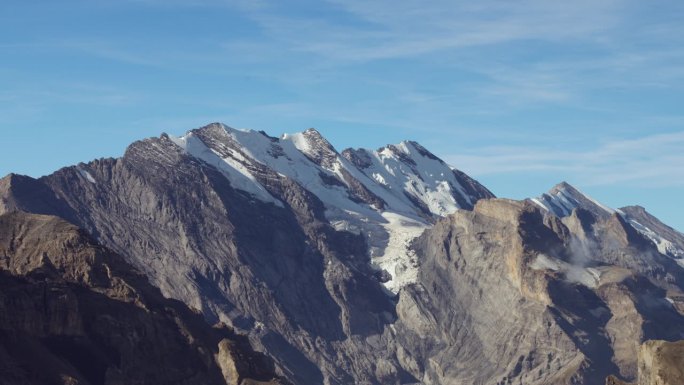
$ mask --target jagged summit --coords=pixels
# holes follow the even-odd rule
[[[684,267],[684,234],[663,223],[657,218],[651,214],[643,206],[626,206],[617,210],[620,214],[629,223],[653,242],[661,253],[676,258],[679,263]]]
[[[245,334],[255,348],[273,358],[276,371],[295,384],[469,384],[588,385],[600,382],[610,372],[632,380],[636,372],[635,347],[646,338],[673,339],[684,334],[684,271],[675,255],[665,256],[637,232],[664,237],[642,210],[628,208],[614,212],[565,182],[531,202],[498,199],[475,180],[446,164],[418,143],[409,140],[375,150],[348,149],[340,153],[316,130],[275,137],[259,131],[235,129],[216,122],[180,136],[165,135],[132,143],[123,157],[75,165],[38,179],[11,176],[0,182],[0,209],[57,215],[85,230],[99,244],[113,250],[160,289],[164,296],[182,301],[199,311],[210,324],[220,321]],[[0,314],[41,316],[46,290],[33,284],[37,312],[25,312],[21,294],[7,296],[14,307]],[[37,248],[34,262],[52,259]],[[6,249],[21,250],[13,239]],[[172,321],[173,331],[183,326]],[[2,233],[14,238],[15,230]],[[56,237],[40,238],[49,243]]]
[[[262,200],[276,202],[259,181],[265,167],[300,183],[311,190],[325,202],[344,210],[359,211],[350,206],[366,203],[372,209],[390,210],[416,217],[447,215],[459,208],[471,208],[476,200],[494,196],[488,190],[469,177],[448,165],[415,141],[404,141],[396,145],[389,145],[376,151],[361,149],[347,149],[340,154],[316,129],[310,128],[300,133],[288,134],[275,138],[254,130],[238,130],[221,123],[212,123],[172,140],[192,156],[217,167],[233,178],[235,186]]]
[[[290,134],[284,134],[280,137],[285,141],[291,141],[297,149],[301,152],[316,164],[330,170],[335,168],[336,159],[340,156],[337,151],[330,142],[326,139],[314,128],[310,128],[300,133]]]
[[[544,209],[549,213],[561,218],[570,216],[575,209],[581,209],[589,213],[598,219],[606,220],[612,216],[616,215],[620,217],[627,223],[652,242],[662,254],[675,258],[680,265],[684,266],[684,235],[661,222],[650,214],[642,206],[629,206],[615,210],[588,196],[567,182],[562,181],[540,197],[529,199]]]
[[[532,201],[547,210],[559,217],[564,217],[570,215],[574,209],[579,208],[589,211],[598,217],[604,218],[609,216],[616,211],[604,205],[585,194],[567,182],[563,181],[555,186],[546,193],[537,198],[533,198]]]
[[[490,191],[465,174],[451,167],[416,142],[406,141],[374,151],[363,149],[339,151],[314,128],[276,138],[251,130],[236,130],[218,122],[190,131],[182,137],[169,137],[175,146],[187,155],[219,170],[233,187],[260,201],[282,207],[288,204],[282,197],[282,185],[295,183],[315,196],[325,208],[323,216],[337,228],[368,235],[368,252],[378,269],[388,271],[391,277],[385,285],[394,292],[415,280],[415,267],[410,267],[408,249],[409,241],[418,235],[436,219],[462,209],[471,209],[478,200],[495,196]]]
[[[549,190],[548,194],[554,194],[561,191],[567,191],[571,192],[575,194],[582,194],[576,188],[566,181],[561,181],[561,182],[557,184]]]

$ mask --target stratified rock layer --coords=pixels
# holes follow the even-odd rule
[[[247,340],[224,327],[210,328],[200,315],[191,311],[180,302],[163,298],[160,293],[118,256],[99,245],[75,226],[55,217],[14,212],[0,216],[0,383],[8,384],[240,384],[250,377],[275,384],[273,366],[265,357],[250,350]]]
[[[638,356],[638,364],[639,368],[638,379],[633,385],[675,385],[684,384],[684,340],[676,342],[671,342],[656,340],[649,340],[642,344]],[[606,381],[606,385],[631,385],[613,376],[609,376]]]
[[[601,384],[609,373],[619,372],[626,378],[635,379],[637,371],[636,354],[640,342],[657,334],[661,338],[675,338],[684,332],[684,319],[666,299],[667,290],[680,292],[682,270],[668,258],[658,253],[617,215],[600,219],[587,213],[573,215],[580,221],[591,221],[592,227],[580,224],[574,228],[592,228],[583,241],[556,217],[545,217],[543,212],[531,203],[499,199],[479,201],[472,212],[460,211],[438,222],[414,243],[421,265],[419,282],[401,293],[397,310],[399,321],[393,325],[399,345],[414,362],[423,364],[410,373],[428,384],[466,383],[481,384]],[[407,359],[404,367],[412,367]]]
[[[542,204],[498,199],[475,181],[453,169],[413,141],[375,151],[349,150],[340,154],[314,130],[277,139],[255,132],[241,132],[212,124],[178,139],[164,135],[132,144],[121,159],[104,159],[67,168],[39,179],[11,175],[0,181],[0,212],[18,210],[57,215],[79,226],[141,271],[167,296],[197,308],[209,323],[221,321],[246,334],[254,347],[273,358],[276,372],[296,384],[587,384],[602,383],[611,372],[631,381],[637,377],[639,344],[648,339],[681,339],[684,335],[682,308],[684,271],[674,258],[661,254],[653,243],[623,217],[564,185],[546,199],[562,212],[556,215]],[[232,344],[215,342],[212,357],[224,357]],[[222,378],[235,378],[236,367],[228,363],[217,370]]]

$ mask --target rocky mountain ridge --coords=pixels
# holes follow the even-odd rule
[[[224,326],[211,327],[196,313],[192,312],[180,302],[166,299],[137,272],[115,254],[98,244],[78,228],[56,217],[15,212],[0,215],[0,372],[3,384],[93,384],[149,383],[184,384],[248,384],[254,379],[277,385],[272,363],[262,355],[252,351],[247,340]]]
[[[586,210],[599,217],[605,217],[614,214],[618,214],[636,230],[653,242],[653,243],[661,253],[669,256],[676,260],[680,265],[684,266],[684,235],[663,223],[640,206],[629,206],[617,209],[610,208],[586,195],[566,182],[562,182],[538,198],[532,198],[531,200],[547,211],[561,218],[570,215],[575,208]]]
[[[0,180],[0,213],[17,210],[58,216],[83,228],[99,242],[122,255],[166,295],[199,310],[210,323],[221,321],[247,335],[253,347],[273,359],[277,373],[295,384],[597,384],[611,373],[632,381],[637,373],[637,348],[645,339],[684,339],[682,282],[684,271],[675,255],[664,253],[632,220],[656,232],[662,229],[631,210],[615,212],[564,185],[544,197],[524,202],[496,198],[475,180],[454,169],[415,142],[404,142],[374,151],[358,149],[339,152],[315,130],[274,138],[262,132],[236,130],[214,123],[179,137],[165,135],[133,143],[121,159],[103,159],[66,168],[39,179],[12,175]],[[671,233],[657,234],[675,244]]]

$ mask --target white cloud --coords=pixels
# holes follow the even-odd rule
[[[599,144],[591,148],[583,150],[554,149],[550,148],[522,146],[485,147],[445,156],[446,161],[474,176],[513,174],[558,174],[563,179],[572,179],[586,185],[612,185],[622,183],[647,184],[652,187],[684,186],[684,131],[674,133],[651,135],[633,139],[621,139]]]
[[[338,17],[332,18],[298,17],[271,11],[266,6],[250,15],[276,38],[289,44],[296,49],[313,52],[336,60],[361,61],[420,56],[431,52],[533,40],[551,42],[582,41],[596,43],[620,27],[624,10],[630,2],[622,0],[581,0],[570,2],[551,2],[542,0],[506,1],[492,0],[479,2],[461,1],[435,1],[428,3],[415,0],[394,1],[328,0],[336,8]]]
[[[414,72],[448,67],[453,73],[474,74],[480,77],[479,84],[466,85],[473,95],[504,103],[510,107],[529,106],[538,103],[573,103],[580,105],[587,94],[604,89],[647,87],[672,87],[684,80],[684,51],[681,39],[684,28],[675,22],[643,17],[649,8],[634,0],[581,0],[570,2],[556,2],[543,0],[433,1],[404,0],[400,1],[328,0],[325,12],[299,14],[297,7],[305,7],[297,1],[287,13],[277,2],[264,0],[258,8],[238,7],[261,27],[268,39],[254,42],[238,40],[225,43],[238,58],[243,56],[253,61],[261,54],[265,62],[273,60],[272,51],[282,56],[310,55],[312,59],[293,71],[309,74],[312,67],[346,70],[345,66],[384,60],[415,60]],[[402,93],[411,93],[416,88],[415,80],[393,79],[403,86]]]

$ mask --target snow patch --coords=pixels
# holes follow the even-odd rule
[[[246,192],[252,195],[259,200],[275,204],[280,207],[284,206],[281,202],[270,194],[255,178],[244,164],[248,160],[235,151],[230,151],[230,156],[222,157],[215,151],[206,146],[199,138],[198,138],[191,133],[181,137],[169,137],[172,141],[190,155],[205,162],[206,163],[213,166],[224,174],[229,181],[232,187]]]
[[[660,253],[673,258],[681,265],[680,258],[684,258],[684,250],[681,250],[670,241],[662,237],[648,227],[633,219],[628,219],[629,223],[638,231],[652,241]]]
[[[372,175],[375,180],[379,183],[386,186],[387,184],[386,180],[384,178],[381,174],[375,173],[372,174]]]
[[[394,213],[386,212],[381,215],[388,221],[382,225],[388,236],[386,247],[371,248],[371,263],[376,266],[387,271],[392,275],[392,279],[384,284],[387,289],[396,294],[403,287],[411,283],[417,282],[419,267],[419,262],[415,253],[410,247],[412,241],[423,233],[428,226],[420,221],[414,220]]]
[[[77,167],[77,170],[81,176],[87,180],[89,182],[94,184],[97,182],[96,181],[90,173],[86,170],[80,167]]]
[[[373,191],[384,200],[389,202],[391,196],[394,202],[400,201],[402,206],[407,206],[415,210],[415,204],[411,199],[424,203],[427,209],[433,214],[443,216],[450,214],[461,208],[456,198],[457,197],[469,205],[473,204],[474,198],[467,194],[450,166],[436,159],[423,155],[411,142],[403,142],[397,145],[385,147],[377,151],[367,151],[370,162],[362,171],[368,178],[383,188],[380,192]]]
[[[294,145],[295,148],[305,154],[312,154],[312,149],[309,142],[304,133],[297,133],[293,134],[283,134],[282,139],[286,141],[291,141]]]
[[[535,203],[549,211],[554,212],[557,216],[564,217],[570,215],[575,208],[585,206],[584,208],[588,208],[586,203],[596,206],[599,210],[611,215],[617,211],[608,207],[577,189],[573,187],[568,187],[562,186],[554,192],[545,194],[539,199],[532,198],[531,200]],[[560,213],[555,210],[555,208],[560,209]]]
[[[452,213],[459,209],[459,202],[473,203],[474,199],[468,195],[450,166],[428,155],[409,141],[377,151],[367,151],[370,165],[362,171],[341,155],[327,157],[321,166],[310,159],[320,151],[318,141],[312,141],[309,133],[283,134],[279,140],[251,130],[238,130],[223,126],[230,139],[219,155],[190,133],[183,137],[171,139],[188,153],[215,166],[228,176],[233,186],[249,193],[262,200],[281,204],[262,187],[250,171],[256,166],[265,167],[296,182],[320,199],[325,207],[325,217],[335,229],[365,235],[369,246],[369,255],[374,266],[386,270],[393,276],[384,286],[395,294],[404,286],[417,280],[418,272],[418,261],[408,245],[429,226],[416,202],[421,202],[431,213],[442,216]],[[383,208],[372,206],[357,199],[352,186],[357,186],[356,182],[385,203]],[[338,184],[323,180],[326,176],[340,180]]]
[[[536,198],[531,198],[530,200],[534,203],[538,205],[541,208],[546,211],[549,211],[549,208],[544,205],[541,201]]]

